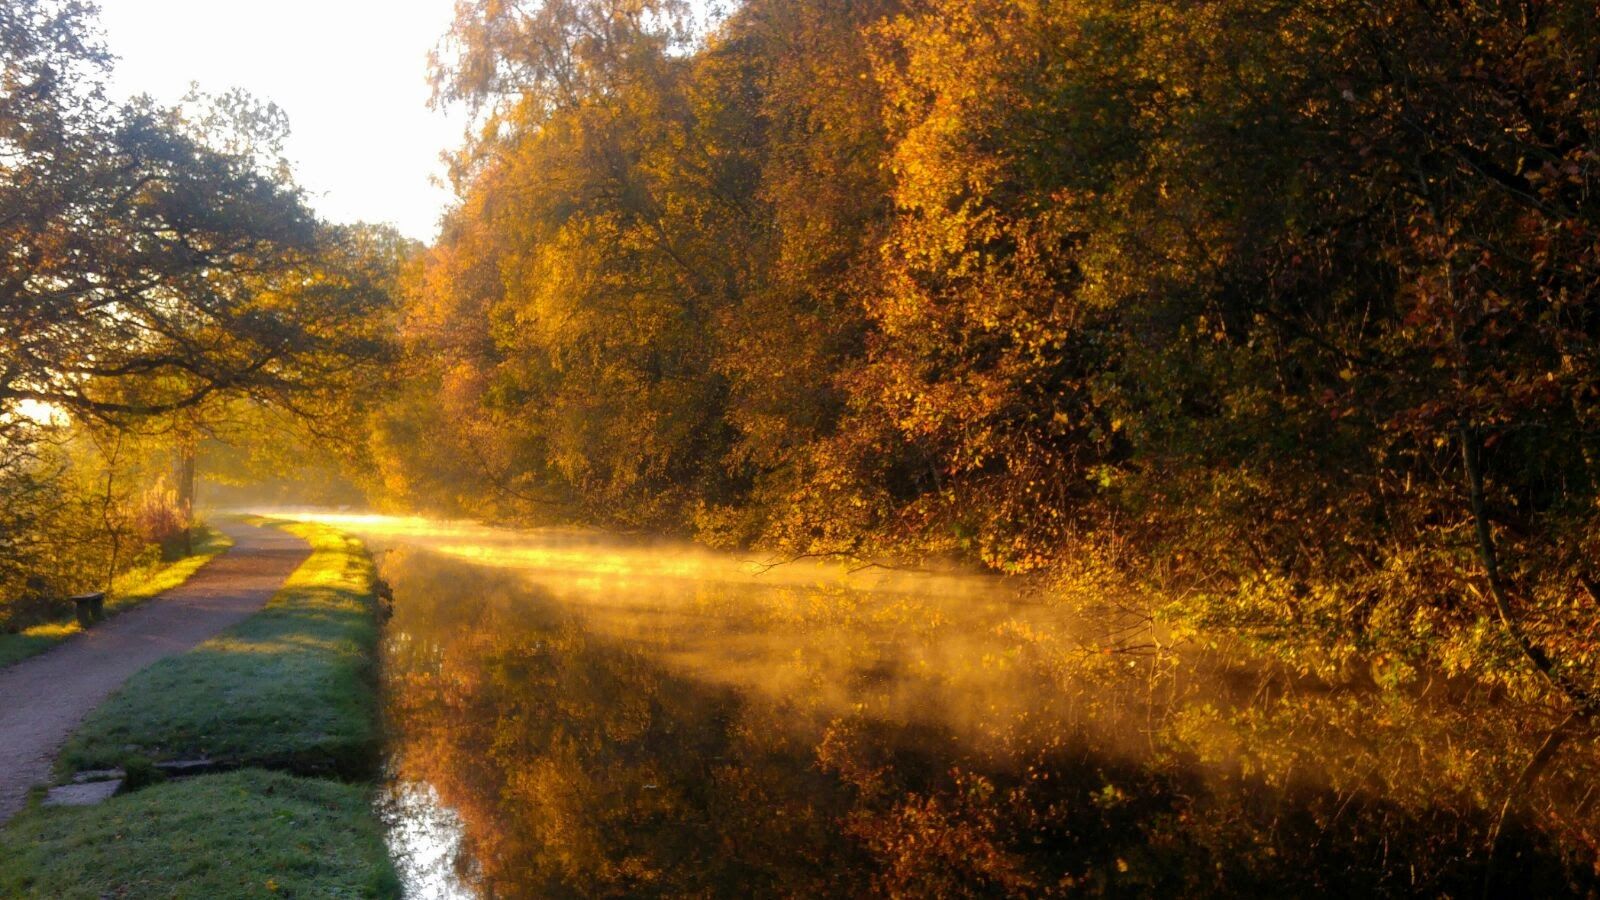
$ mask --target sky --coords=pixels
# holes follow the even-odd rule
[[[450,25],[453,0],[101,0],[101,21],[109,48],[118,57],[112,89],[123,96],[145,93],[172,104],[187,94],[191,81],[210,94],[239,87],[284,109],[292,128],[285,150],[315,209],[330,222],[388,222],[410,237],[431,242],[451,192],[432,181],[443,177],[439,154],[460,144],[464,114],[445,115],[428,108],[427,55]]]

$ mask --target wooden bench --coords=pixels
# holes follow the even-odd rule
[[[106,596],[104,592],[74,596],[70,598],[74,604],[78,622],[85,628],[104,617],[104,604]]]

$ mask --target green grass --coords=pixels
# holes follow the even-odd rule
[[[310,542],[313,552],[262,612],[186,654],[167,659],[134,677],[86,722],[58,761],[64,771],[121,764],[148,772],[148,760],[206,755],[243,764],[362,778],[371,776],[377,748],[375,685],[372,668],[378,628],[371,608],[374,570],[360,543],[324,526],[283,525]],[[400,891],[373,808],[371,783],[352,784],[246,767],[241,771],[157,784],[88,808],[61,809],[32,806],[0,832],[0,897],[76,898],[396,897]]]
[[[304,523],[281,526],[311,542],[313,552],[262,612],[185,654],[169,658],[139,673],[89,717],[61,754],[57,767],[64,772],[121,765],[132,759],[164,760],[206,756],[239,764],[358,779],[372,775],[378,754],[373,656],[379,630],[373,612],[374,569],[360,542],[326,526]]]
[[[206,564],[232,546],[232,541],[219,531],[206,525],[198,525],[196,529],[194,551],[191,555],[164,566],[125,573],[115,580],[105,607],[108,615],[124,611],[183,584]],[[48,650],[84,630],[74,618],[38,625],[15,634],[0,634],[0,669]]]
[[[0,839],[0,896],[54,898],[396,897],[400,891],[385,852],[380,825],[371,811],[371,787],[252,770],[162,784],[88,808],[31,810],[11,825]]]

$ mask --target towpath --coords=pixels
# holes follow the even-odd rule
[[[134,674],[164,657],[184,652],[260,609],[310,553],[303,541],[278,529],[225,523],[218,526],[236,542],[234,547],[205,566],[182,585],[134,609],[113,617],[51,650],[0,671],[0,824],[22,809],[30,787],[48,780],[56,752],[76,726],[97,706]]]

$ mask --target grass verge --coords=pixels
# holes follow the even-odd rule
[[[259,614],[185,654],[165,660],[134,677],[84,724],[57,761],[62,772],[120,764],[148,776],[151,760],[208,755],[252,768],[157,784],[88,808],[49,808],[33,805],[0,831],[0,897],[68,898],[398,897],[399,887],[371,801],[378,747],[374,661],[378,630],[373,608],[374,569],[361,543],[323,525],[282,525],[311,543],[312,554]],[[356,783],[304,777],[305,773],[341,775]]]
[[[380,826],[370,807],[370,787],[254,770],[247,770],[159,785],[113,799],[97,807],[42,809],[30,812],[9,827],[0,846],[0,896],[66,898],[221,898],[271,896],[312,897],[394,897],[399,889],[387,860]]]
[[[187,653],[166,659],[135,676],[89,717],[63,750],[58,764],[64,772],[126,765],[131,760],[161,760],[206,757],[241,765],[285,769],[300,773],[362,779],[372,775],[378,752],[374,660],[378,628],[373,612],[374,569],[360,542],[324,525],[299,523],[281,526],[311,543],[313,553],[260,613]]]
[[[106,613],[112,615],[143,603],[157,595],[183,584],[206,564],[232,546],[232,541],[221,532],[207,525],[200,525],[196,527],[194,553],[167,565],[124,573],[115,580],[106,604]],[[75,619],[66,620],[38,625],[15,634],[0,634],[0,669],[50,649],[83,630]]]

